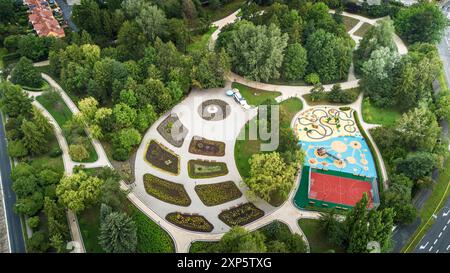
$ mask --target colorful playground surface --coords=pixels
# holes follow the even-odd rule
[[[301,141],[299,143],[306,154],[306,160],[305,164],[315,168],[327,170],[334,170],[353,174],[358,176],[377,177],[375,164],[369,148],[363,137],[359,136],[349,136],[347,137],[337,137],[322,141],[317,142]],[[320,150],[321,148],[323,152],[321,155]]]
[[[307,206],[336,207],[344,209],[353,207],[362,197],[365,192],[372,202],[378,203],[377,172],[374,160],[368,145],[359,131],[353,116],[353,110],[349,109],[342,110],[334,107],[314,107],[300,113],[294,123],[294,131],[299,140],[299,144],[305,152],[306,156],[303,172],[308,172],[307,176],[302,172],[301,182],[294,201],[296,205],[303,208]]]

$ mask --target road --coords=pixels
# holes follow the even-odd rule
[[[71,3],[72,5],[74,1],[69,1],[69,5],[67,1],[65,0],[56,0],[56,1],[61,9],[63,16],[63,17],[66,21],[68,25],[73,31],[77,32],[78,30],[77,26],[75,24],[72,20],[71,18],[72,12],[72,7],[74,6],[70,5]],[[76,1],[75,1],[76,3],[78,2]]]
[[[434,215],[435,221],[431,227],[414,250],[415,253],[450,253],[450,198],[448,198],[445,205],[437,215]],[[443,63],[444,70],[447,83],[450,83],[450,26],[445,29],[444,37],[438,45],[438,51]],[[450,12],[450,1],[448,1],[442,5],[442,9],[446,17]],[[443,130],[443,135],[448,135],[448,126],[447,122],[440,123]]]
[[[437,215],[435,215],[435,221],[431,228],[422,239],[414,251],[414,253],[450,253],[450,197],[445,205]]]
[[[12,189],[12,183],[10,175],[11,171],[11,167],[9,157],[7,151],[6,138],[3,123],[3,115],[0,111],[0,168],[1,178],[5,208],[5,213],[6,213],[8,233],[10,242],[11,250],[12,253],[25,253],[25,246],[22,229],[21,221],[19,216],[13,212],[13,208],[16,202],[16,196]]]

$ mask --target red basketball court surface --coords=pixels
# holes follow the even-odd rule
[[[362,198],[364,193],[368,193],[370,207],[372,204],[371,183],[354,179],[319,173],[312,171],[310,179],[310,187],[308,197],[312,199],[338,204],[353,206]]]

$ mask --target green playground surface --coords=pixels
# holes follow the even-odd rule
[[[309,182],[310,172],[311,170],[309,166],[304,166],[301,173],[300,184],[294,198],[294,203],[298,208],[305,209],[314,209],[319,208],[328,209],[335,208],[341,210],[347,210],[352,208],[352,206],[323,201],[321,200],[310,199],[308,196]],[[361,176],[357,176],[350,173],[328,170],[314,169],[314,172],[346,178],[362,181],[368,182],[372,181],[369,178]]]

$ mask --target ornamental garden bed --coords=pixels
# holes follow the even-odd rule
[[[164,139],[174,146],[178,148],[182,146],[185,138],[188,133],[188,129],[183,125],[176,114],[172,113],[172,114],[165,118],[160,124],[157,128],[157,130],[161,135]]]
[[[203,203],[207,206],[214,206],[218,205],[240,198],[242,195],[242,193],[235,184],[234,182],[230,181],[218,183],[213,184],[209,184],[199,185],[195,186],[195,190],[197,194]]]
[[[175,175],[178,175],[179,171],[179,157],[164,146],[152,139],[148,145],[145,157],[146,161],[157,168]]]
[[[210,232],[213,230],[214,226],[203,216],[195,214],[183,214],[178,212],[174,212],[166,215],[166,220],[177,226],[191,231],[202,232]]]
[[[199,178],[197,179],[206,178],[211,178],[221,176],[228,174],[228,169],[226,163],[222,162],[207,161],[201,160],[189,160],[188,163],[188,169],[189,177],[192,178]]]
[[[147,193],[152,196],[162,201],[172,204],[182,206],[188,206],[191,204],[191,200],[184,187],[182,184],[171,182],[157,177],[150,174],[144,174],[144,186]]]
[[[264,216],[264,211],[258,208],[252,203],[245,203],[233,208],[221,212],[218,217],[222,221],[230,227],[235,226],[243,226],[256,220]]]
[[[189,150],[190,153],[209,156],[224,156],[225,152],[225,143],[223,142],[210,140],[196,136],[194,136],[191,141],[190,143]]]

